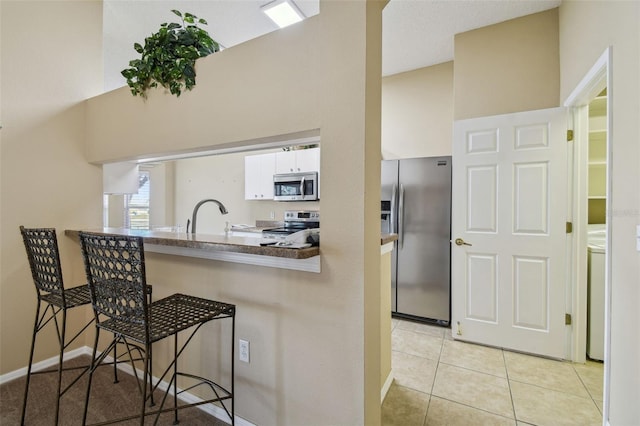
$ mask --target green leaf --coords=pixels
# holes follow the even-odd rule
[[[195,61],[199,58],[220,50],[219,44],[212,39],[206,31],[196,25],[207,24],[206,20],[198,18],[190,13],[182,13],[176,10],[171,10],[174,14],[182,18],[182,25],[178,23],[162,23],[158,31],[145,38],[144,47],[138,43],[134,43],[134,50],[141,55],[139,59],[131,60],[127,69],[121,71],[133,95],[145,98],[148,89],[161,86],[179,97],[183,90],[190,90],[196,84]]]
[[[185,78],[191,78],[195,79],[196,74],[195,71],[194,66],[191,64],[186,64],[183,71]]]

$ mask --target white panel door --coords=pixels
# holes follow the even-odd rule
[[[463,340],[558,358],[565,358],[565,299],[567,195],[568,187],[567,171],[566,110],[562,108],[551,109],[457,121],[454,125],[452,200],[452,332],[454,339]]]

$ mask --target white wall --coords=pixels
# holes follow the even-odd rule
[[[247,152],[203,157],[175,161],[175,203],[170,205],[174,210],[175,222],[185,226],[187,219],[191,219],[194,206],[198,201],[209,198],[217,199],[224,204],[229,213],[225,215],[221,215],[216,205],[209,203],[202,206],[198,214],[197,232],[218,234],[223,233],[227,221],[231,224],[246,224],[255,225],[256,220],[283,220],[285,210],[320,210],[320,202],[285,202],[244,200],[245,167],[244,160],[245,155],[253,155],[259,152]],[[266,150],[259,153],[271,152],[274,150]],[[274,219],[270,219],[273,212]]]
[[[173,226],[178,225],[174,215],[175,193],[174,187],[175,175],[175,163],[170,161],[153,165],[152,167],[145,165],[140,166],[140,170],[148,170],[150,178],[150,225],[153,227]],[[184,222],[179,224],[184,226]]]
[[[201,206],[198,216],[197,231],[201,233],[223,234],[226,220],[231,223],[251,223],[251,211],[245,207],[250,207],[244,199],[244,154],[226,154],[228,155],[213,156],[175,161],[175,212],[176,222],[186,226],[187,219],[191,219],[193,209],[198,201],[210,198],[216,199],[223,203],[229,212],[227,215],[222,215],[215,204],[209,203]]]

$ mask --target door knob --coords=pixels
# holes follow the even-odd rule
[[[466,242],[462,239],[461,238],[457,238],[455,241],[455,244],[459,246],[465,245],[470,246],[472,246],[472,244]]]

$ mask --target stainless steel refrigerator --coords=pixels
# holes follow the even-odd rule
[[[397,233],[398,237],[392,256],[392,282],[391,286],[392,312],[393,316],[410,318],[449,326],[450,318],[450,267],[451,191],[451,156],[382,161],[381,210],[381,233]]]

